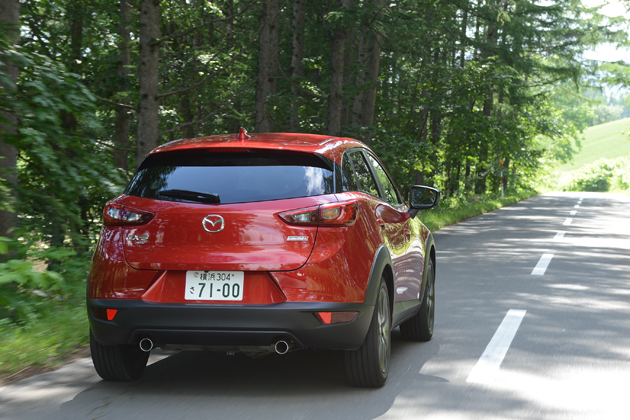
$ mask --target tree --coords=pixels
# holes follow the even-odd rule
[[[256,116],[255,127],[257,132],[266,132],[271,130],[273,126],[273,120],[267,109],[269,96],[274,93],[275,87],[275,81],[273,75],[277,60],[278,44],[278,17],[279,13],[278,0],[262,1],[261,29],[260,30],[258,60],[258,73],[256,95]]]
[[[159,0],[140,0],[140,35],[138,73],[139,87],[138,126],[137,140],[136,167],[140,164],[146,155],[159,144],[158,98],[159,80],[158,66],[159,62],[159,43],[160,5]]]
[[[17,185],[17,149],[13,143],[17,130],[17,117],[12,108],[11,101],[1,97],[0,108],[0,198],[2,198],[0,206],[0,237],[10,237],[16,221],[14,209],[14,192]],[[0,0],[0,46],[0,50],[5,51],[13,47],[18,38],[19,16],[20,6],[18,0]],[[8,55],[0,53],[0,90],[15,91],[18,71],[17,65]]]

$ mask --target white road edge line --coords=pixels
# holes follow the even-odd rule
[[[536,266],[531,273],[531,275],[538,275],[542,276],[544,275],[549,264],[554,256],[554,254],[543,254]]]
[[[500,325],[477,363],[473,368],[466,381],[472,383],[489,384],[493,382],[499,370],[501,364],[526,313],[526,310],[510,309]]]

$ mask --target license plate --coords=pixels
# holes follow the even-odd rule
[[[186,279],[185,300],[240,301],[244,298],[243,296],[244,272],[240,271],[186,271]]]

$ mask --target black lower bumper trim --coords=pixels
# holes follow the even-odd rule
[[[87,299],[88,315],[92,332],[97,341],[104,345],[137,344],[143,337],[149,337],[157,346],[172,345],[191,345],[212,347],[239,346],[271,346],[279,340],[288,340],[296,347],[341,350],[357,349],[364,341],[372,316],[374,307],[361,303],[318,303],[288,302],[270,305],[210,305],[188,304],[160,304],[137,300],[99,300]],[[324,326],[313,314],[320,311],[355,311],[359,314],[352,322]],[[95,309],[118,309],[114,319],[109,321],[94,317]]]

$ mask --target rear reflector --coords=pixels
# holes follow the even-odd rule
[[[112,321],[116,315],[118,310],[116,309],[93,308],[92,308],[92,312],[94,317],[98,319],[110,321]]]
[[[106,310],[107,314],[107,320],[110,321],[114,319],[115,315],[116,315],[118,310],[116,309],[108,309]]]
[[[316,317],[324,324],[333,324],[344,323],[353,321],[356,317],[358,312],[352,311],[350,312],[315,312]]]
[[[356,201],[351,201],[347,202],[326,204],[319,206],[300,209],[279,213],[278,217],[290,224],[307,225],[347,226],[352,224],[356,221],[358,205]]]
[[[151,212],[144,211],[130,208],[117,204],[109,203],[105,206],[104,213],[104,225],[140,225],[148,223],[154,216]]]

